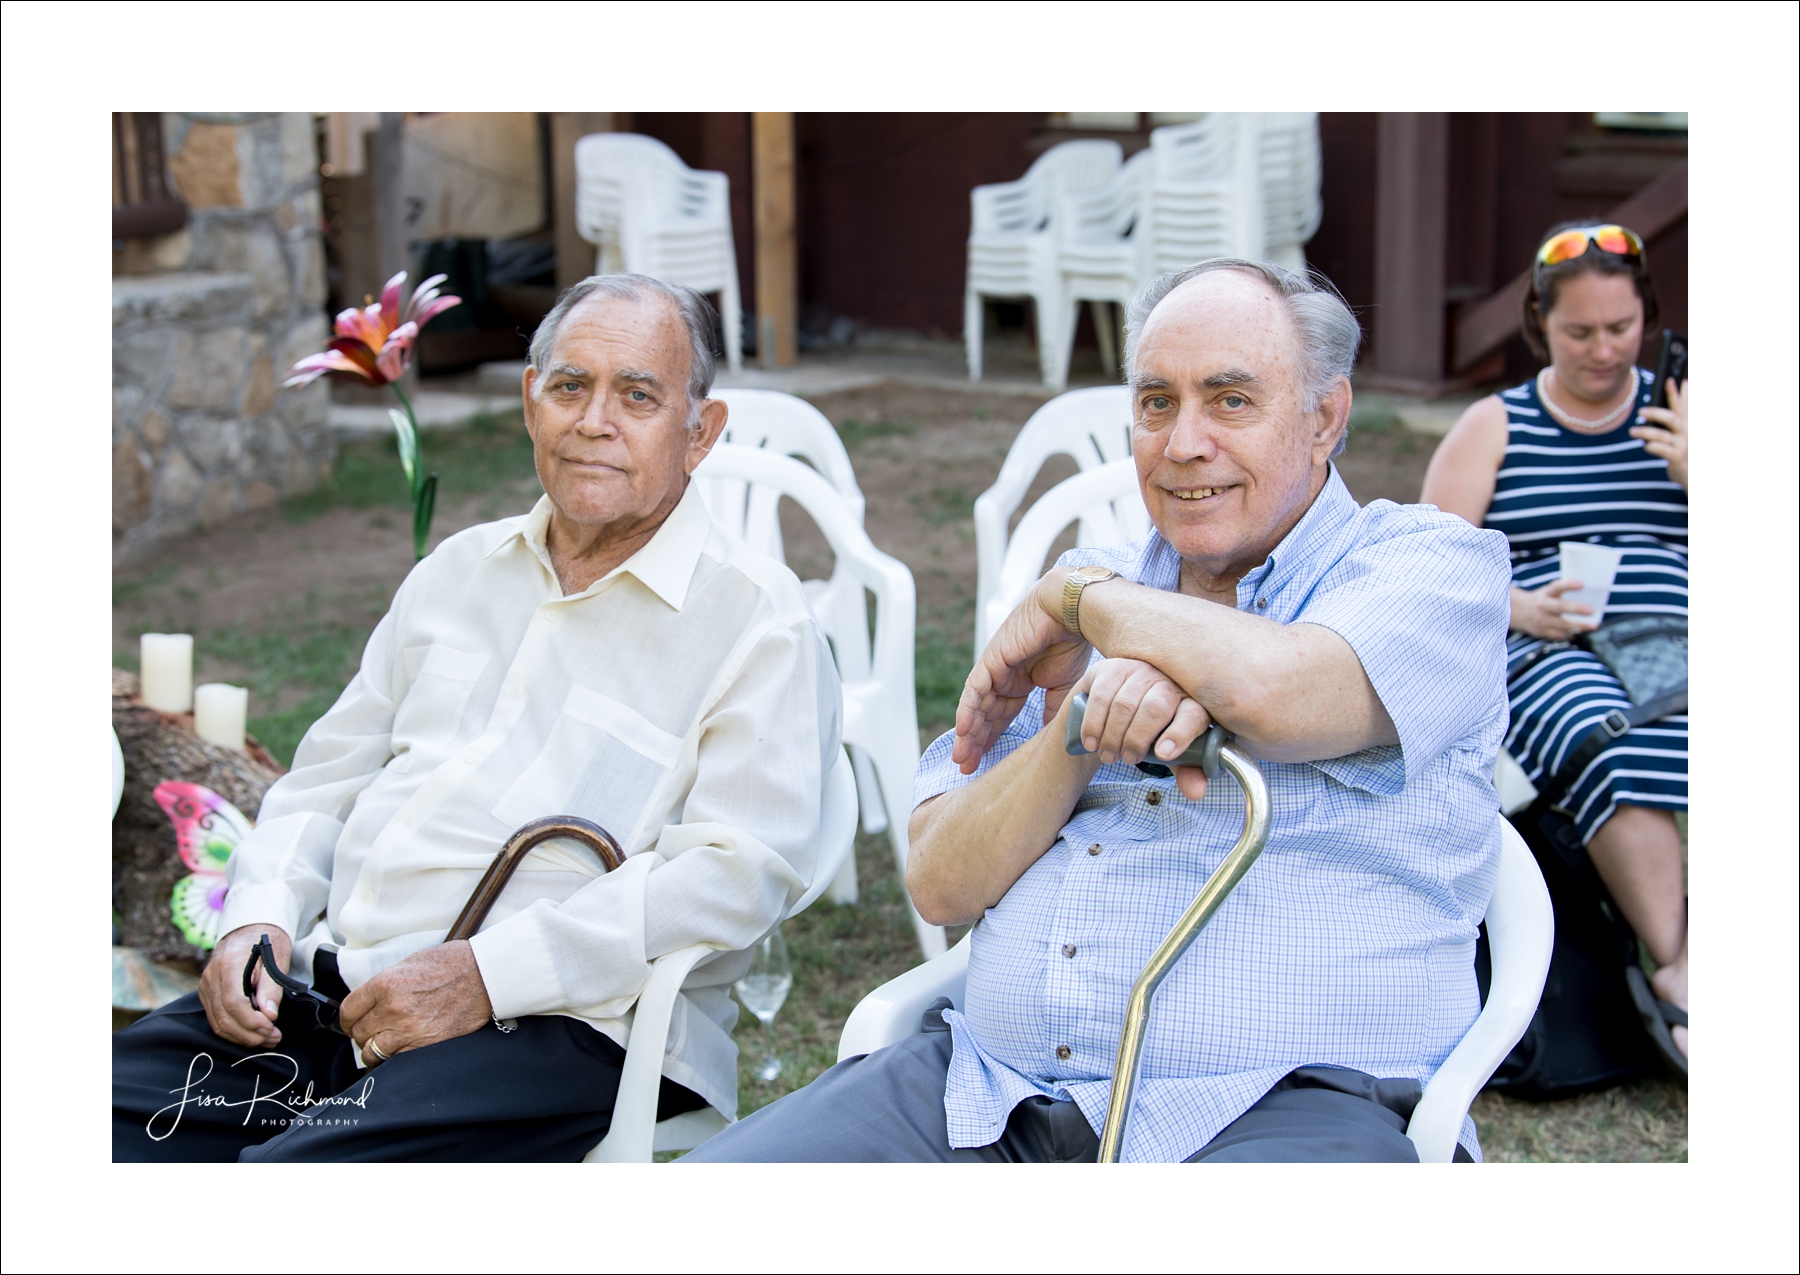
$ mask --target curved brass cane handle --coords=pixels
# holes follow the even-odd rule
[[[469,939],[477,932],[521,861],[530,850],[547,840],[562,838],[576,840],[591,849],[600,861],[604,872],[610,872],[623,864],[626,855],[611,834],[597,824],[577,816],[559,815],[537,819],[522,826],[509,838],[471,894],[469,900],[446,936],[446,942]]]
[[[1221,764],[1238,782],[1245,795],[1245,820],[1237,843],[1217,867],[1178,922],[1160,944],[1135,982],[1126,1008],[1098,1161],[1115,1164],[1121,1155],[1147,1029],[1151,1001],[1163,981],[1262,852],[1269,834],[1270,804],[1267,782],[1253,759],[1234,745],[1233,737],[1215,722],[1190,748],[1167,764],[1200,766],[1212,780]],[[1086,753],[1080,739],[1080,728],[1087,701],[1086,695],[1075,695],[1071,701],[1066,740],[1066,750],[1072,754]]]

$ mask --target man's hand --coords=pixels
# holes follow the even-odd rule
[[[278,1044],[282,1036],[275,1024],[283,991],[259,964],[253,979],[256,994],[254,1003],[243,994],[243,972],[261,935],[268,934],[278,964],[285,973],[291,958],[291,938],[284,930],[265,922],[238,928],[220,938],[202,975],[198,992],[210,1026],[216,1035],[233,1043],[252,1047]]]
[[[1091,752],[1098,752],[1103,763],[1122,762],[1132,766],[1149,757],[1154,743],[1156,759],[1165,762],[1183,752],[1210,725],[1210,717],[1199,703],[1186,695],[1180,686],[1151,664],[1132,659],[1108,659],[1094,666],[1071,690],[1087,692],[1089,698],[1082,722],[1082,743]],[[1203,799],[1207,782],[1203,769],[1185,766],[1174,768],[1178,786],[1183,795],[1195,800]]]
[[[371,1043],[389,1058],[403,1051],[471,1033],[490,1021],[494,1013],[469,942],[460,940],[423,949],[370,979],[343,1001],[339,1022],[360,1049],[365,1065],[372,1066],[381,1061]]]
[[[1091,649],[1088,643],[1071,635],[1060,620],[1061,592],[1068,569],[1053,567],[1008,616],[988,644],[965,683],[956,715],[956,737],[951,756],[964,774],[973,773],[991,742],[1007,729],[1035,687],[1046,688],[1045,722],[1049,721],[1088,666]]]

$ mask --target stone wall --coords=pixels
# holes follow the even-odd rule
[[[191,207],[190,224],[177,233],[154,240],[115,244],[113,291],[113,497],[115,558],[130,557],[169,537],[218,524],[239,511],[269,506],[285,495],[306,491],[328,476],[335,449],[327,423],[328,389],[322,380],[300,392],[279,387],[293,361],[322,348],[328,334],[316,140],[310,114],[168,114],[163,117],[170,187]]]

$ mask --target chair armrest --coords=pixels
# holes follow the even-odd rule
[[[651,972],[636,1004],[628,1047],[609,1133],[586,1157],[585,1162],[649,1163],[653,1153],[664,1049],[675,999],[685,978],[699,961],[720,950],[708,944],[693,944],[654,960]]]
[[[1022,180],[978,186],[971,190],[971,237],[986,234],[1015,233],[1030,229],[1030,187]]]
[[[1469,1104],[1527,1029],[1540,1001],[1553,947],[1554,919],[1549,894],[1533,857],[1515,830],[1502,817],[1499,871],[1486,919],[1492,960],[1492,977],[1487,1001],[1479,1017],[1429,1082],[1406,1130],[1424,1163],[1450,1163]]]
[[[846,1023],[839,1042],[838,1061],[894,1044],[918,1032],[924,1012],[937,997],[947,997],[960,1006],[964,999],[971,937],[966,936],[945,954],[912,969],[876,989],[859,1002]]]

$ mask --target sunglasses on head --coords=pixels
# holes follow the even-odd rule
[[[1639,236],[1628,228],[1615,224],[1605,224],[1570,229],[1553,235],[1538,250],[1536,262],[1540,266],[1551,266],[1580,257],[1589,250],[1590,244],[1609,254],[1642,259],[1643,245]]]

